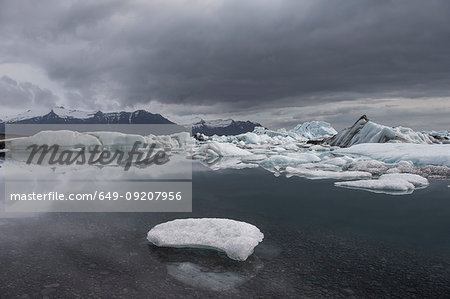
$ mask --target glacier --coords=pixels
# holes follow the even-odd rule
[[[255,247],[263,240],[264,236],[256,226],[248,223],[229,219],[215,218],[190,218],[186,219],[178,219],[157,225],[150,230],[147,235],[148,241],[157,246],[162,247],[178,247],[207,248],[214,249],[225,252],[228,257],[234,260],[240,261],[244,261],[252,254]]]

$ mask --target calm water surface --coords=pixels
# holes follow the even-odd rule
[[[450,294],[450,210],[449,181],[433,180],[427,189],[417,190],[413,194],[399,196],[379,194],[333,187],[333,181],[277,177],[261,169],[210,171],[200,167],[193,175],[193,213],[52,213],[16,218],[0,218],[0,298],[61,298],[82,297],[103,298],[206,297],[253,297],[257,296],[288,297],[404,297],[444,297]],[[246,262],[230,261],[224,254],[206,250],[157,248],[146,243],[145,235],[152,226],[165,221],[187,217],[225,217],[249,222],[259,227],[265,233],[265,239]]]

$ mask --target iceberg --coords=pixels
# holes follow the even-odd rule
[[[369,172],[373,175],[379,176],[389,171],[391,166],[383,162],[364,157],[362,157],[345,166],[345,170],[358,171],[364,171]],[[401,161],[404,162],[406,161]]]
[[[409,128],[401,127],[397,127],[393,128],[375,123],[369,120],[366,115],[363,115],[354,123],[352,127],[344,129],[326,141],[329,145],[343,147],[349,147],[356,144],[367,143],[378,143],[397,142],[408,143],[427,144],[438,143],[440,142],[428,134],[415,131]]]
[[[187,219],[178,219],[157,225],[150,230],[147,235],[147,239],[153,244],[160,247],[177,247],[210,248],[225,252],[229,258],[240,261],[244,261],[252,254],[255,247],[263,240],[264,236],[257,227],[248,223],[228,219],[212,218],[191,218]]]
[[[211,137],[212,140],[227,143],[237,143],[242,142],[246,145],[254,144],[261,145],[278,145],[287,149],[292,150],[298,149],[296,143],[301,143],[306,144],[307,141],[311,139],[321,139],[335,135],[337,132],[330,124],[322,121],[310,121],[312,122],[307,122],[297,125],[293,130],[279,129],[275,131],[267,129],[263,127],[255,127],[254,131],[232,136],[219,136],[215,135]]]
[[[414,174],[404,173],[395,173],[390,174],[386,174],[381,176],[377,179],[373,180],[361,180],[355,181],[335,182],[335,185],[339,187],[343,187],[366,190],[378,193],[397,194],[408,194],[413,192],[417,188],[422,188],[427,187],[429,183],[427,179],[418,175]]]
[[[172,150],[176,150],[183,149],[190,150],[192,146],[194,140],[193,140],[188,132],[181,132],[168,135],[151,135],[145,136],[145,139],[148,144],[154,144],[161,148]]]
[[[335,136],[337,132],[329,123],[321,121],[310,121],[312,122],[307,122],[298,125],[290,131],[309,140],[314,139]]]
[[[316,155],[305,153],[307,154],[300,154],[296,156],[281,155],[277,155],[269,156],[266,160],[262,162],[262,164],[266,164],[282,166],[295,166],[299,164],[320,161],[320,157],[319,159]]]
[[[407,181],[415,186],[415,188],[421,188],[425,187],[429,185],[429,181],[425,178],[421,176],[416,174],[404,173],[392,173],[390,174],[385,174],[379,177],[379,180],[393,180],[402,179]]]
[[[442,131],[430,131],[424,132],[422,133],[427,134],[440,141],[445,144],[450,144],[450,132],[445,130],[440,130]]]
[[[450,144],[444,143],[450,134],[446,131],[416,132],[408,128],[398,127],[393,128],[377,124],[368,120],[366,116],[362,116],[352,127],[341,131],[332,137],[336,132],[328,123],[319,121],[305,122],[290,130],[283,129],[271,130],[258,126],[251,132],[230,136],[213,136],[206,138],[200,138],[200,134],[193,136],[186,132],[169,135],[149,135],[145,136],[112,132],[95,132],[81,133],[73,131],[44,131],[30,137],[16,138],[5,140],[8,150],[6,155],[14,160],[23,162],[25,157],[21,150],[32,144],[49,144],[56,143],[69,148],[75,152],[82,146],[97,145],[111,147],[118,147],[131,145],[136,141],[149,144],[156,144],[157,148],[171,151],[171,156],[186,149],[186,154],[178,159],[198,159],[212,170],[253,168],[261,167],[277,175],[299,176],[311,179],[334,179],[339,180],[370,179],[388,174],[410,173],[428,177],[450,178]],[[348,182],[352,184],[373,184],[372,190],[382,190],[387,183],[376,180],[364,183]],[[401,182],[390,189],[410,190],[411,182],[405,183],[403,178]],[[139,176],[144,175],[147,170],[143,169]],[[323,142],[319,138],[327,138]]]
[[[208,159],[204,160],[200,163],[207,166],[208,167],[212,170],[233,169],[256,168],[260,166],[254,162],[248,162],[244,161],[239,157],[211,157]]]
[[[305,177],[312,179],[349,179],[364,178],[368,178],[372,177],[372,174],[368,172],[358,171],[334,171],[315,169],[301,168],[287,167],[285,172],[289,175],[293,175]]]
[[[18,150],[25,149],[29,146],[34,144],[39,145],[43,145],[45,144],[50,145],[57,144],[62,147],[76,147],[102,145],[100,140],[96,137],[85,133],[80,133],[75,131],[65,130],[60,130],[56,131],[42,131],[31,136],[27,137],[22,137],[6,140],[8,150]]]
[[[84,134],[93,136],[97,138],[103,146],[107,146],[109,147],[121,145],[132,145],[136,142],[140,142],[141,145],[145,143],[145,140],[143,136],[134,134],[126,134],[118,132],[100,131],[95,132],[88,132]]]
[[[332,158],[327,156],[323,158],[321,163],[323,164],[332,165],[336,166],[343,167],[353,161],[353,159],[347,156],[340,157],[336,157]]]
[[[42,131],[31,136],[25,137],[12,138],[5,141],[9,150],[21,149],[25,149],[29,146],[34,144],[41,145],[45,144],[50,145],[56,144],[62,147],[70,147],[74,148],[86,146],[94,146],[96,145],[110,147],[131,146],[136,142],[151,144],[168,149],[177,149],[179,148],[188,149],[192,142],[190,134],[186,132],[182,132],[169,135],[155,135],[143,136],[135,134],[127,134],[119,132],[105,131],[85,132],[81,132],[66,130],[57,130],[55,131]]]
[[[385,144],[360,144],[347,148],[338,149],[333,152],[335,154],[370,157],[369,158],[387,163],[397,163],[401,161],[411,161],[416,166],[433,165],[450,167],[450,144],[419,144],[397,143],[387,143]]]
[[[239,148],[233,144],[229,143],[221,143],[214,141],[201,145],[194,155],[197,156],[213,156],[226,157],[241,156],[254,155],[250,152]]]

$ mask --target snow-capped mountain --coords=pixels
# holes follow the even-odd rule
[[[154,114],[144,110],[139,110],[132,112],[120,111],[122,112],[108,112],[104,113],[100,111],[93,112],[91,111],[84,111],[71,109],[67,109],[63,107],[56,107],[47,112],[27,110],[27,112],[11,117],[7,117],[3,119],[2,124],[8,123],[11,124],[172,124],[174,123],[159,114]]]
[[[248,121],[237,121],[230,119],[222,119],[210,120],[206,121],[202,119],[201,120],[190,125],[193,134],[200,133],[208,136],[217,135],[236,135],[248,132],[252,132],[256,127],[262,127],[259,123]]]
[[[331,146],[349,147],[356,144],[367,143],[388,143],[386,142],[426,144],[439,143],[445,140],[440,140],[426,133],[418,132],[415,131],[410,128],[402,127],[390,127],[372,122],[368,119],[366,115],[362,115],[351,127],[342,130],[332,137],[324,141]]]

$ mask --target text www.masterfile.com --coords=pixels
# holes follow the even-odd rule
[[[104,201],[126,200],[130,201],[132,200],[169,201],[180,201],[183,197],[183,193],[180,191],[154,191],[142,192],[144,191],[126,192],[97,191],[90,193],[70,193],[66,194],[62,192],[52,191],[51,192],[39,193],[35,192],[25,193],[11,193],[9,197],[10,201],[97,201],[95,200]]]

